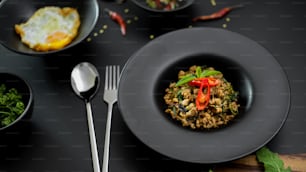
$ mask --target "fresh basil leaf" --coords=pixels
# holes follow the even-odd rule
[[[179,90],[177,94],[177,97],[179,101],[182,101],[184,98],[182,94],[182,90]]]
[[[285,168],[284,165],[283,161],[280,159],[277,153],[274,153],[267,148],[268,147],[264,147],[262,148],[256,152],[256,156],[259,162],[263,163],[264,164],[265,172],[291,172],[291,168],[289,167]]]
[[[176,84],[176,86],[179,86],[189,82],[196,78],[196,76],[192,74],[189,74],[185,76],[179,80]]]
[[[200,75],[201,78],[204,77],[215,75],[222,73],[220,71],[212,70],[204,70]]]
[[[200,66],[197,66],[196,71],[196,77],[199,78],[201,77],[202,70]]]

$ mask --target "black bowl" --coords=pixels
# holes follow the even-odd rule
[[[195,1],[193,0],[185,0],[179,1],[179,7],[176,8],[172,10],[166,10],[156,9],[152,8],[147,5],[146,0],[132,0],[133,3],[142,8],[149,11],[154,12],[160,12],[164,13],[178,11],[184,9],[189,6]]]
[[[84,40],[90,33],[93,29],[97,21],[99,14],[99,9],[98,4],[96,0],[64,0],[60,1],[48,0],[43,1],[39,0],[25,0],[21,1],[17,0],[6,0],[1,3],[0,12],[0,43],[9,49],[22,54],[35,55],[40,55],[54,53],[65,50],[69,48],[74,46]],[[80,15],[81,24],[79,30],[77,37],[68,45],[62,49],[44,52],[35,51],[27,46],[21,42],[20,36],[16,34],[14,29],[14,25],[27,21],[34,12],[38,9],[45,6],[73,7],[77,9]]]
[[[254,97],[253,92],[253,87],[252,80],[249,75],[246,69],[238,63],[228,57],[211,54],[200,53],[188,56],[178,60],[170,64],[165,68],[160,71],[159,77],[154,83],[154,98],[155,102],[159,108],[160,113],[164,113],[164,110],[168,108],[164,101],[164,97],[166,88],[168,88],[170,83],[177,81],[177,76],[180,70],[187,71],[189,70],[189,67],[194,65],[203,66],[213,67],[222,73],[225,79],[231,83],[235,91],[239,92],[239,97],[238,101],[240,105],[239,111],[239,115],[233,121],[239,121],[243,116],[251,107],[252,102]],[[175,122],[170,116],[169,114],[168,117],[171,122]],[[178,125],[182,125],[179,122]]]
[[[3,127],[0,127],[0,132],[7,129],[18,126],[17,124],[18,124],[22,121],[28,122],[32,114],[33,104],[33,92],[31,87],[27,81],[14,74],[6,73],[0,73],[0,85],[4,83],[7,89],[14,88],[18,91],[18,93],[22,95],[22,102],[24,103],[25,107],[25,109],[22,114],[11,123],[10,124]]]

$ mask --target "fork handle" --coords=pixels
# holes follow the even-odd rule
[[[100,168],[99,161],[98,152],[97,148],[96,139],[95,133],[93,120],[91,106],[90,102],[86,102],[87,116],[88,125],[89,129],[90,142],[91,146],[91,152],[93,167],[94,172],[100,172]]]
[[[104,150],[103,161],[102,172],[108,172],[109,156],[109,152],[110,138],[111,124],[112,114],[113,104],[111,103],[109,103],[108,106],[107,122],[106,124],[105,139]]]

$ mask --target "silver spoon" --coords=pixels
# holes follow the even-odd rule
[[[74,91],[79,97],[85,100],[86,107],[87,111],[87,118],[89,130],[91,148],[91,152],[94,172],[100,172],[99,158],[98,155],[96,140],[94,126],[91,107],[90,101],[94,96],[96,94],[100,84],[100,79],[99,74],[96,68],[91,64],[87,62],[82,62],[74,67],[71,74],[71,84]]]

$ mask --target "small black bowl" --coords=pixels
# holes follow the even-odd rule
[[[171,12],[178,11],[184,9],[189,6],[195,1],[193,0],[180,0],[178,1],[179,5],[180,6],[172,10],[168,10],[156,9],[152,8],[147,5],[146,0],[132,0],[133,3],[142,8],[149,11],[154,12],[166,13]]]
[[[0,73],[0,85],[3,84],[6,86],[7,90],[11,88],[15,88],[18,92],[18,93],[22,95],[22,102],[24,103],[25,107],[25,109],[22,114],[11,123],[10,124],[3,127],[0,127],[0,132],[2,131],[13,127],[20,123],[22,121],[23,121],[27,122],[30,118],[32,114],[33,104],[33,92],[31,87],[27,81],[14,74],[6,73]]]
[[[97,0],[60,0],[62,1],[46,0],[43,1],[39,0],[21,0],[23,1],[15,0],[6,0],[1,2],[0,7],[0,43],[9,49],[18,53],[30,55],[43,55],[47,54],[54,53],[65,50],[76,45],[82,41],[90,34],[94,27],[98,19],[99,15],[99,8]],[[38,9],[47,6],[72,7],[77,9],[79,13],[80,17],[81,23],[77,37],[68,45],[62,49],[44,52],[36,51],[30,48],[26,45],[21,42],[20,36],[16,34],[14,29],[14,25],[27,21],[34,13]]]

